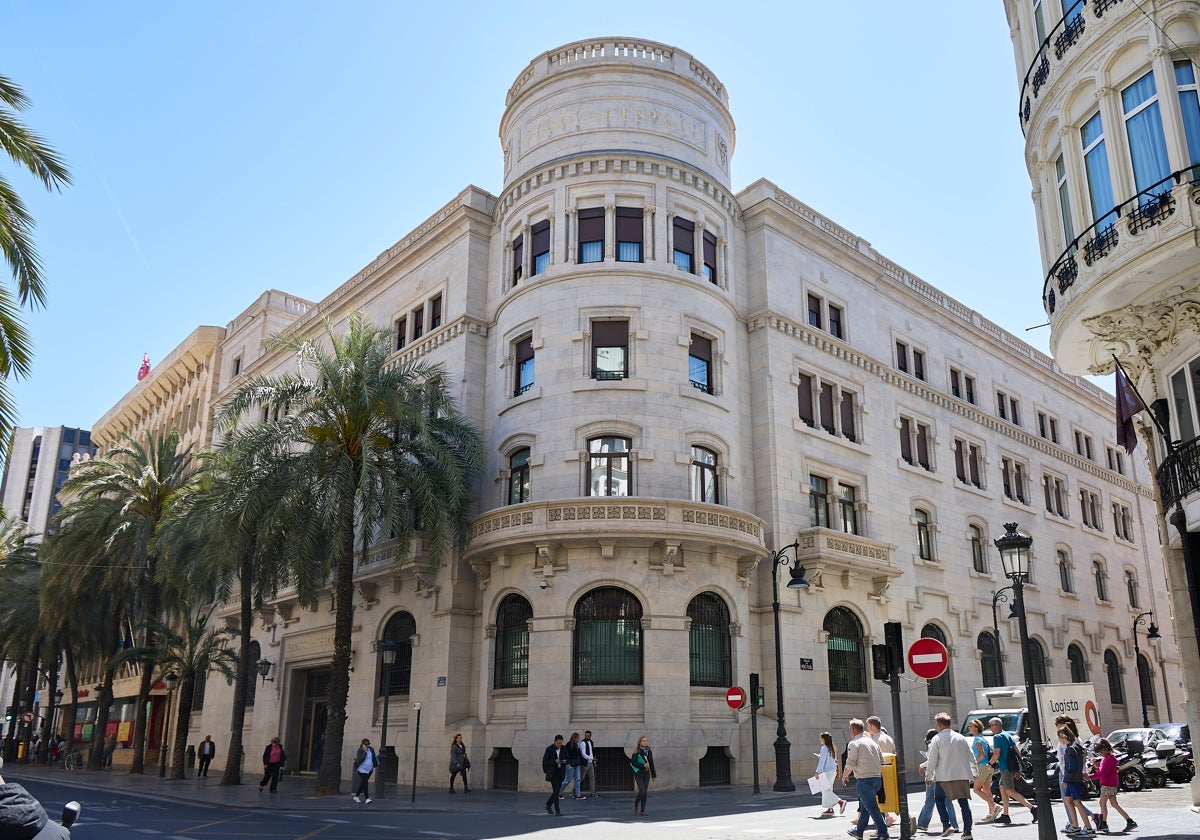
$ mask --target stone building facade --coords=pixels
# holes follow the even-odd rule
[[[499,128],[505,180],[497,196],[470,186],[335,291],[291,320],[290,329],[311,334],[357,310],[394,329],[395,359],[436,361],[450,370],[461,408],[482,431],[492,463],[478,490],[469,548],[439,569],[428,570],[419,541],[405,558],[387,541],[374,547],[356,569],[355,633],[347,744],[380,733],[387,695],[387,742],[399,751],[398,781],[411,780],[420,703],[419,780],[444,778],[450,738],[463,733],[481,786],[542,788],[541,752],[554,734],[591,729],[601,750],[601,785],[628,789],[627,753],[644,733],[654,745],[662,786],[749,782],[753,773],[749,709],[730,710],[724,691],[758,672],[767,688],[759,735],[763,776],[773,779],[777,679],[781,682],[796,778],[808,773],[819,731],[845,732],[846,718],[890,710],[886,686],[871,680],[868,651],[890,619],[902,622],[906,640],[936,635],[952,653],[949,674],[932,684],[906,683],[903,726],[913,746],[935,712],[973,709],[975,687],[999,683],[999,660],[1007,658],[1009,682],[1020,682],[1016,629],[1004,616],[992,631],[993,592],[1006,585],[992,541],[1014,520],[1034,537],[1035,573],[1026,595],[1038,666],[1047,682],[1096,681],[1102,718],[1116,725],[1133,719],[1139,691],[1129,617],[1146,609],[1165,617],[1164,578],[1146,466],[1114,446],[1112,398],[880,254],[867,242],[763,179],[735,193],[729,176],[736,137],[725,88],[708,68],[677,47],[637,40],[597,39],[545,52],[517,75]],[[279,733],[288,745],[290,770],[311,771],[313,745],[324,720],[333,617],[329,595],[308,607],[287,590],[261,611],[253,631],[262,671],[247,718],[248,751]],[[265,348],[244,315],[225,328],[212,398],[218,404],[243,376],[289,370],[295,358]],[[1170,637],[1147,651],[1144,670],[1155,715],[1166,719],[1179,702],[1177,652]],[[776,672],[772,580],[777,549],[796,544],[780,556],[801,563],[812,587],[779,595],[781,674]],[[214,679],[192,721],[196,737],[223,731],[233,692]],[[384,638],[400,643],[398,662],[385,672],[378,648]]]
[[[1090,1],[1004,0],[1020,83],[1017,118],[1023,132],[1046,275],[1040,294],[1052,328],[1051,349],[1055,360],[1070,374],[1111,374],[1118,359],[1149,409],[1130,392],[1131,406],[1137,411],[1161,510],[1153,525],[1164,545],[1170,600],[1189,694],[1200,691],[1200,661],[1195,644],[1200,608],[1200,380],[1200,259],[1195,248],[1200,216],[1200,106],[1196,85],[1200,75],[1200,13],[1193,3],[1171,0],[1147,6],[1115,0]],[[1200,784],[1192,789],[1200,803]]]

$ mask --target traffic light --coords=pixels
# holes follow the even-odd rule
[[[885,636],[885,642],[891,652],[892,664],[894,673],[903,673],[905,669],[905,656],[901,623],[897,621],[889,621],[884,624]]]
[[[755,707],[761,710],[765,705],[765,690],[760,681],[758,673],[750,673],[750,690],[751,700]]]
[[[871,651],[872,659],[873,677],[877,680],[885,682],[889,681],[894,674],[894,663],[891,648],[886,644],[874,644]]]
[[[6,707],[5,716],[5,721],[11,721],[14,716],[14,707],[10,705]]]

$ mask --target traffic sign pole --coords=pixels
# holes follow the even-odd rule
[[[900,695],[899,663],[896,663],[896,669],[890,676],[890,689],[896,748],[895,765],[896,767],[900,822],[900,840],[911,840],[912,834],[908,805],[905,763],[904,757],[905,753]],[[902,649],[901,626],[900,622],[887,622],[884,627],[889,639],[893,637]]]

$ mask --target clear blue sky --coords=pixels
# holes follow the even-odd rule
[[[615,35],[641,37],[677,46],[703,61],[726,85],[737,130],[732,179],[737,190],[763,176],[874,245],[882,254],[1045,351],[1049,330],[1024,331],[1046,320],[1040,305],[1042,274],[1016,108],[1019,87],[1001,0],[937,0],[917,6],[888,2],[603,3],[601,15],[541,3],[255,2],[59,2],[0,0],[0,71],[21,84],[34,102],[25,119],[69,160],[76,184],[62,194],[46,194],[34,180],[0,162],[32,208],[50,293],[48,308],[29,317],[36,344],[34,375],[15,386],[23,426],[90,426],[132,387],[144,351],[156,364],[199,324],[225,325],[268,287],[320,300],[469,184],[498,192],[502,160],[497,135],[506,92],[517,74],[540,53],[576,39]]]

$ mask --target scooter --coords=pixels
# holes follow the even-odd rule
[[[1195,768],[1190,745],[1178,746],[1176,752],[1167,759],[1167,774],[1170,781],[1183,784],[1189,783],[1195,775]]]
[[[1130,749],[1129,751],[1115,751],[1114,754],[1118,762],[1119,790],[1134,792],[1143,790],[1147,785],[1147,777],[1145,772],[1141,767],[1141,760],[1142,751]]]

